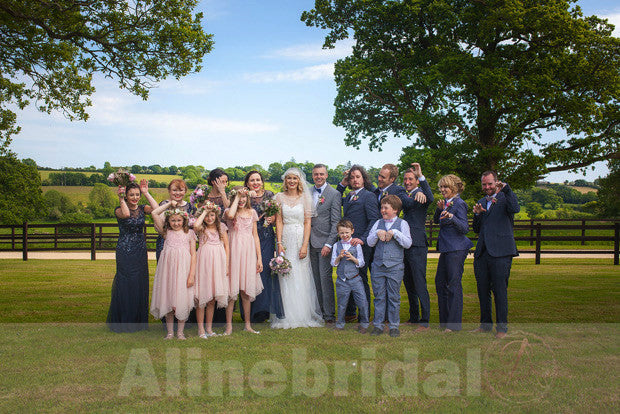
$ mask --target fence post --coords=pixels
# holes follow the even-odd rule
[[[536,244],[535,263],[536,265],[540,264],[541,254],[541,224],[537,222],[536,227]]]
[[[28,260],[28,233],[27,235],[28,229],[28,225],[27,221],[24,221],[23,223],[22,232],[23,230],[22,239],[22,246],[23,260],[26,261]]]
[[[91,223],[91,250],[91,260],[96,260],[96,227],[95,223]]]
[[[619,222],[615,222],[614,248],[614,265],[619,265],[620,247],[620,224]]]
[[[102,230],[103,226],[101,225],[99,225],[99,231],[98,248],[101,249],[102,249]]]
[[[530,219],[530,246],[534,245],[534,239],[533,241],[534,231],[534,220],[532,219]]]
[[[581,241],[581,245],[585,245],[585,241],[586,229],[585,224],[586,226],[586,220],[582,220],[582,228],[581,235],[582,239]]]
[[[55,224],[54,226],[54,249],[57,249],[58,247],[58,228]]]
[[[15,227],[11,227],[11,236],[12,250],[15,250]]]
[[[429,235],[429,247],[432,247],[433,243],[433,221],[430,222]]]

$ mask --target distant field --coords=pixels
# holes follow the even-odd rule
[[[175,178],[183,178],[179,175],[161,174],[134,174],[138,180],[145,179],[150,180],[152,179],[159,182],[168,182]],[[48,170],[38,170],[42,181],[43,180],[48,179],[51,173],[57,173],[70,172],[81,173],[87,176],[89,176],[97,172],[83,171],[70,171]]]
[[[89,186],[41,186],[43,193],[52,190],[56,190],[63,194],[67,195],[73,203],[78,204],[76,203],[82,202],[85,206],[89,200],[89,193],[92,191],[93,187]],[[150,192],[158,202],[164,199],[167,195],[167,188],[151,188]],[[110,186],[110,191],[114,193],[114,188]],[[146,202],[143,198],[142,202]]]
[[[570,188],[572,188],[578,191],[583,194],[590,192],[594,192],[597,193],[598,191],[597,189],[589,187],[570,186]]]

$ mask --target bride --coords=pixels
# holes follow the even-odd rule
[[[318,327],[324,325],[317,296],[308,255],[311,219],[314,213],[312,199],[304,176],[298,168],[289,168],[283,176],[284,184],[283,191],[275,197],[281,208],[276,217],[276,233],[278,254],[284,253],[291,263],[291,271],[287,276],[279,276],[284,314],[284,318],[281,319],[272,314],[271,328]]]

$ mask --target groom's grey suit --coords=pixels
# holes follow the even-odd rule
[[[331,248],[337,241],[337,224],[341,217],[341,194],[334,188],[327,184],[319,196],[316,205],[316,216],[312,218],[311,224],[310,245],[310,258],[313,275],[318,298],[324,320],[329,321],[335,320],[335,307],[334,284],[332,275],[331,258],[331,254],[326,257],[321,255],[321,251],[324,246]],[[316,192],[316,188],[313,186],[311,191]]]

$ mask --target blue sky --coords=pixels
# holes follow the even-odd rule
[[[301,12],[313,8],[314,0],[203,0],[198,8],[206,15],[203,21],[206,32],[214,34],[215,45],[212,52],[205,56],[202,72],[181,79],[165,81],[152,91],[149,100],[145,101],[117,88],[116,83],[99,77],[95,79],[95,92],[88,122],[70,122],[58,113],[49,115],[38,112],[31,106],[17,114],[23,132],[14,137],[12,148],[20,158],[34,158],[40,165],[54,168],[100,166],[107,160],[114,165],[201,165],[209,169],[220,166],[261,164],[266,168],[270,162],[301,161],[321,162],[334,166],[350,161],[368,166],[379,166],[388,162],[397,162],[403,147],[409,145],[407,139],[392,139],[385,143],[382,152],[370,152],[364,143],[358,151],[344,145],[345,131],[332,125],[336,88],[333,79],[333,62],[349,53],[350,43],[341,41],[335,50],[321,50],[326,31],[305,26],[300,20]],[[584,13],[607,17],[620,28],[620,6],[614,1],[580,1]],[[581,174],[556,173],[547,178],[554,182],[584,178]],[[604,164],[600,163],[584,177],[590,180],[608,174]]]

